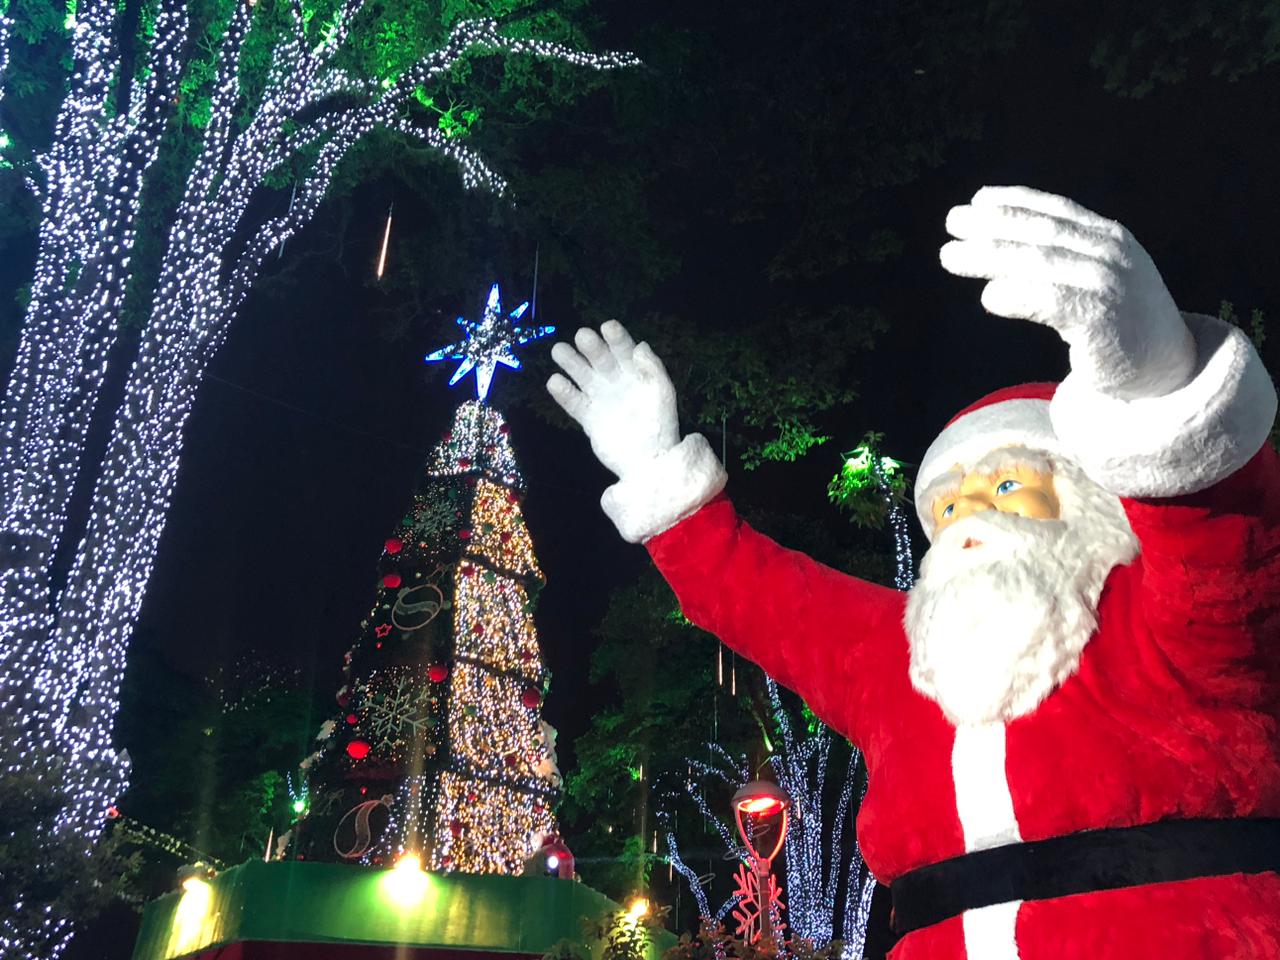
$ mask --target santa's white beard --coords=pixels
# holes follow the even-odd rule
[[[1030,712],[1077,669],[1083,649],[1096,628],[1097,603],[1108,572],[1136,556],[1137,544],[1118,501],[1068,465],[1055,468],[1055,487],[1062,505],[1063,520],[1038,520],[989,510],[961,519],[942,531],[922,561],[920,578],[910,592],[904,622],[910,645],[910,678],[916,689],[936,702],[956,725],[1008,721]],[[981,545],[964,548],[965,541],[979,541]]]

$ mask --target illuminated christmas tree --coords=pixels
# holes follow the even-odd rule
[[[463,360],[454,384],[474,368],[479,398],[463,403],[427,463],[410,507],[386,544],[380,563],[374,604],[344,662],[345,683],[338,693],[339,714],[321,728],[322,749],[311,757],[298,852],[307,857],[380,864],[411,852],[431,869],[477,873],[520,873],[536,839],[555,830],[552,810],[560,780],[554,757],[554,731],[540,719],[540,707],[549,682],[532,617],[533,602],[544,581],[521,510],[524,488],[503,417],[485,402],[496,363],[519,367],[512,348],[553,330],[515,326],[528,304],[504,317],[495,284],[480,322],[463,321],[466,339],[427,358]]]

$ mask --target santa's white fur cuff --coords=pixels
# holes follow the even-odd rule
[[[1242,331],[1218,319],[1202,315],[1183,314],[1196,342],[1196,363],[1188,383],[1160,397],[1121,400],[1095,392],[1087,383],[1072,373],[1062,382],[1049,406],[1053,427],[1062,447],[1094,481],[1121,497],[1167,497],[1204,490],[1241,468],[1259,450],[1269,434],[1277,409],[1276,390],[1252,345]]]
[[[669,529],[698,510],[722,491],[727,481],[727,473],[702,434],[689,434],[679,443],[640,468],[635,469],[605,490],[600,503],[624,539],[633,543],[643,542]]]

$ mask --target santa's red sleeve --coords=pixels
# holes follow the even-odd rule
[[[1196,346],[1196,363],[1189,381],[1167,394],[1124,401],[1099,395],[1073,373],[1062,384],[1050,405],[1054,428],[1067,450],[1094,480],[1121,497],[1140,546],[1142,616],[1165,657],[1185,678],[1213,685],[1225,661],[1251,660],[1266,668],[1280,664],[1280,649],[1274,649],[1280,633],[1280,460],[1267,441],[1277,409],[1275,389],[1252,344],[1239,330],[1213,317],[1186,315]],[[1270,638],[1271,649],[1253,649]]]
[[[675,591],[685,616],[804,698],[819,717],[857,742],[871,700],[896,662],[899,673],[905,670],[906,655],[901,632],[902,593],[842,574],[798,552],[783,548],[742,521],[723,492],[725,471],[702,435],[692,434],[645,470],[632,473],[606,491],[601,504],[627,539],[645,544],[659,569]]]

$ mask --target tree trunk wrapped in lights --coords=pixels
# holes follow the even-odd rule
[[[173,3],[160,9],[145,3],[138,29],[154,31],[154,41],[137,50],[132,81],[122,76],[121,38],[123,7],[112,0],[85,0],[67,18],[73,69],[47,151],[35,156],[28,182],[42,205],[37,255],[24,325],[0,413],[0,710],[25,717],[19,733],[23,748],[51,744],[61,708],[72,694],[76,651],[48,640],[58,617],[50,595],[49,567],[65,531],[69,504],[91,418],[118,330],[120,306],[129,277],[142,184],[159,148],[160,133],[181,72],[176,58],[187,40],[186,7]],[[13,17],[3,17],[0,62],[8,66]]]
[[[452,427],[432,453],[407,513],[387,543],[380,563],[375,602],[347,659],[335,717],[321,729],[322,748],[308,760],[308,806],[293,850],[307,858],[386,864],[405,852],[416,853],[431,870],[519,874],[538,837],[554,832],[552,809],[560,785],[553,752],[554,733],[539,717],[548,680],[530,610],[543,581],[521,510],[523,485],[502,416],[476,399],[458,407]]]

